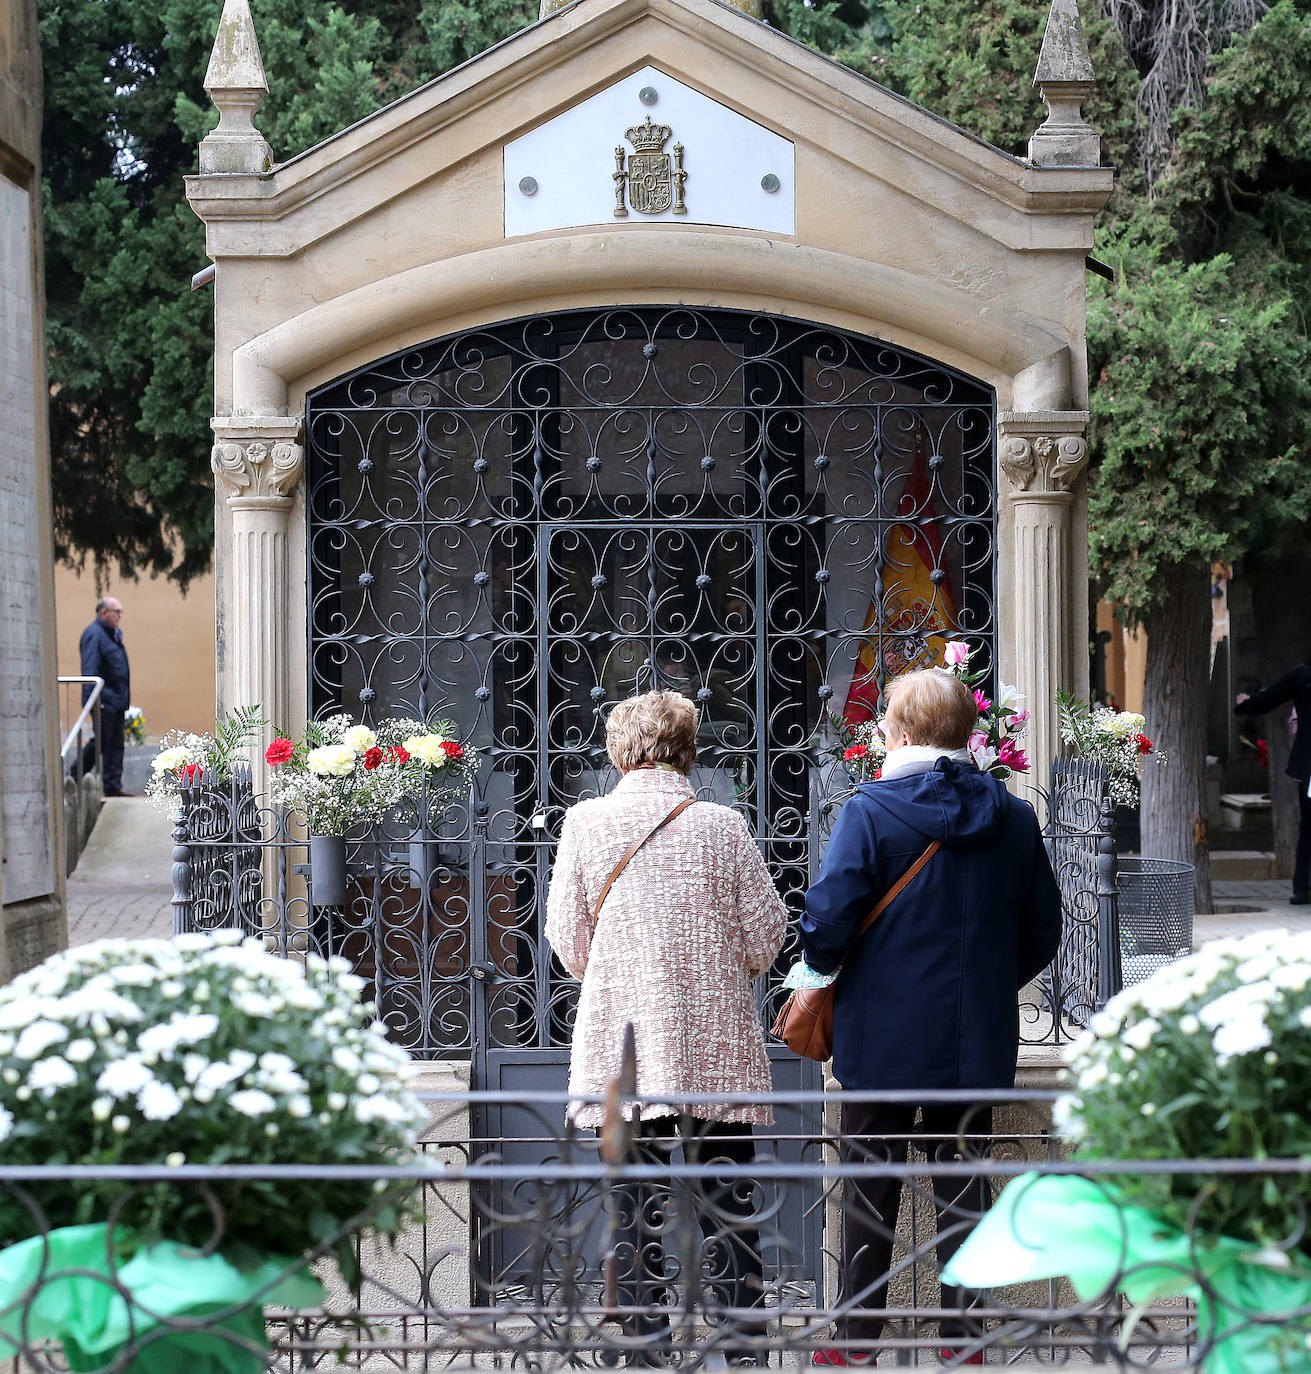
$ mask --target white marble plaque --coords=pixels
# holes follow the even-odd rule
[[[654,222],[712,224],[790,235],[795,234],[795,149],[790,141],[649,65],[504,146],[506,237],[595,224],[631,226]],[[644,129],[648,115],[654,127],[670,131],[667,140],[649,150],[655,204],[668,197],[669,207],[643,212],[653,197],[625,184],[622,216],[616,216],[616,148],[626,174],[644,154],[642,134],[635,145],[626,131]],[[680,186],[683,211],[677,209],[680,197],[665,186],[670,171],[680,164],[685,177]]]
[[[40,541],[52,537],[37,524],[36,427],[38,400],[35,394],[29,192],[0,174],[0,857],[3,861],[2,895],[5,905],[54,891],[52,828],[47,787],[45,680],[42,646]]]

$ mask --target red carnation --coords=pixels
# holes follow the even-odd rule
[[[201,764],[183,764],[178,771],[178,775],[185,785],[189,787],[195,785],[204,770]]]
[[[363,765],[366,770],[376,769],[382,762],[384,757],[383,750],[377,747],[373,747],[365,751],[363,758]]]
[[[847,749],[844,754],[844,760],[848,761],[865,757],[869,751],[866,745],[858,744]]]
[[[411,756],[409,752],[402,745],[397,745],[388,748],[388,755],[396,762],[402,764],[408,762]]]
[[[1268,742],[1264,739],[1258,739],[1256,743],[1256,754],[1259,765],[1264,769],[1268,770],[1269,762]]]
[[[881,767],[875,771],[873,780],[881,780],[882,775],[883,771]]]
[[[275,766],[287,762],[294,756],[294,743],[289,739],[280,737],[274,739],[267,748],[265,754],[265,760],[268,765]]]
[[[460,744],[448,741],[442,741],[440,746],[443,751],[452,762],[456,762],[462,759],[466,752]]]
[[[1148,755],[1152,753],[1153,749],[1153,745],[1150,739],[1144,734],[1140,734],[1136,737],[1137,741],[1138,751],[1141,755]]]

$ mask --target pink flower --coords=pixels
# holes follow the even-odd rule
[[[953,641],[948,642],[944,648],[944,662],[947,667],[951,668],[964,667],[971,653],[971,649],[965,641]]]
[[[1029,768],[1029,762],[1022,748],[1013,739],[1005,738],[1001,743],[998,755],[998,762],[1016,772],[1027,772]]]
[[[980,714],[984,713],[991,709],[992,703],[979,689],[975,689],[973,693],[976,707]]]
[[[1031,716],[1027,708],[1012,715],[1007,721],[1005,727],[1008,732],[1014,735],[1023,733]]]

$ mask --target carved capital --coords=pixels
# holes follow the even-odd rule
[[[1020,493],[1039,495],[1070,492],[1087,464],[1088,444],[1083,432],[1088,420],[1087,412],[1006,412],[1000,417],[998,454],[1001,467]]]
[[[217,440],[212,449],[211,464],[215,476],[226,490],[229,502],[291,503],[304,471],[304,448],[301,442],[300,421],[294,418],[268,417],[253,421],[214,419],[212,424]]]

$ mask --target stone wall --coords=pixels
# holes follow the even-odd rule
[[[58,720],[54,647],[53,552],[48,431],[40,181],[41,73],[35,0],[12,0],[0,10],[0,898],[5,919],[0,947],[0,981],[66,944]]]

